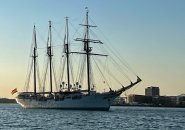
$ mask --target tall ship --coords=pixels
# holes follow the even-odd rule
[[[62,46],[62,64],[60,65],[61,71],[54,70],[54,51],[54,47],[52,44],[52,24],[49,20],[49,30],[47,42],[46,52],[47,60],[46,65],[45,63],[46,68],[44,72],[42,80],[41,80],[39,72],[38,59],[39,55],[38,51],[37,42],[36,28],[34,25],[33,34],[33,41],[31,49],[31,61],[30,70],[28,74],[28,79],[26,83],[26,87],[25,91],[17,93],[16,100],[18,104],[25,108],[34,108],[57,109],[67,109],[90,110],[109,110],[110,106],[114,99],[121,95],[124,92],[141,82],[141,79],[135,74],[134,81],[129,80],[128,85],[123,85],[124,80],[122,80],[120,74],[116,74],[121,81],[117,79],[110,71],[116,69],[121,73],[123,68],[119,66],[119,62],[112,65],[118,65],[118,67],[111,66],[111,69],[108,71],[106,66],[102,64],[102,60],[94,62],[94,57],[106,58],[110,55],[95,53],[99,51],[94,51],[95,46],[104,44],[99,40],[95,40],[90,37],[91,28],[97,27],[89,24],[89,12],[87,9],[85,20],[85,24],[79,24],[84,27],[84,32],[82,38],[76,38],[75,40],[81,47],[80,51],[73,51],[70,45],[68,23],[68,19],[66,16],[66,20],[65,33],[64,38]],[[111,76],[114,81],[119,81],[120,86],[117,90],[112,90],[116,84],[115,85],[113,81],[111,86]],[[106,87],[110,89],[99,92],[95,89]],[[32,80],[31,87],[32,91],[28,89]],[[76,57],[82,56],[81,61],[77,61],[81,59]],[[58,74],[58,79],[56,79],[56,71]],[[54,85],[58,88],[54,91]],[[99,71],[99,76],[95,73]],[[123,72],[125,77],[129,77]],[[101,68],[98,64],[103,66]],[[75,62],[71,61],[75,59]],[[101,85],[97,84],[101,82]],[[104,75],[102,74],[107,73]]]

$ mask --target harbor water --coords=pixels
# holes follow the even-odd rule
[[[185,108],[171,108],[137,107],[115,106],[110,107],[110,111],[90,111],[70,110],[48,109],[25,109],[21,107],[17,104],[0,104],[0,129],[9,130],[30,130],[34,129],[61,130],[112,130],[169,130],[185,130]]]

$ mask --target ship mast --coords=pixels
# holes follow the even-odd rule
[[[86,12],[86,34],[84,40],[85,38],[84,47],[85,52],[86,50],[87,64],[87,78],[88,90],[88,94],[90,91],[90,53],[92,49],[93,48],[89,47],[89,27],[90,27],[88,23],[88,9]]]
[[[70,91],[70,79],[69,66],[69,36],[68,23],[68,17],[66,17],[66,26],[65,39],[64,46],[64,50],[66,54],[67,66],[67,77],[68,87],[68,91]]]
[[[33,52],[34,50],[33,54],[32,58],[33,56],[33,60],[34,64],[33,62],[34,66],[34,93],[36,96],[36,65],[37,51],[37,46],[36,35],[35,24],[34,27],[33,34],[34,32],[33,36],[34,34],[34,48]]]
[[[85,27],[85,34],[84,38],[77,38],[74,40],[78,41],[82,41],[84,44],[84,49],[85,53],[76,52],[72,52],[72,53],[85,54],[87,59],[87,80],[88,90],[88,94],[90,94],[91,85],[91,81],[90,77],[91,73],[90,71],[91,69],[89,68],[91,67],[90,63],[91,65],[90,60],[90,56],[93,55],[106,56],[108,55],[97,54],[91,53],[92,51],[92,47],[90,47],[90,43],[98,43],[103,44],[100,40],[96,40],[90,39],[89,35],[89,31],[90,27],[97,27],[95,26],[89,25],[89,18],[88,14],[89,12],[87,6],[86,8],[86,20],[85,24],[80,24],[80,25]]]
[[[49,58],[50,74],[50,93],[54,92],[53,91],[52,88],[52,55],[53,57],[52,50],[52,39],[51,26],[51,21],[49,21],[49,42],[48,40],[49,43],[47,45],[47,54]]]

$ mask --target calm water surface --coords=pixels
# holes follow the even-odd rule
[[[60,130],[58,129],[77,130],[83,129],[88,130],[100,130],[98,129],[111,130],[113,129],[118,130],[159,130],[157,129],[164,130],[185,130],[185,108],[163,108],[141,107],[111,107],[110,111],[82,111],[64,110],[30,109],[25,109],[16,104],[0,104],[0,129],[10,130],[11,129],[16,129],[20,130],[22,129],[26,130],[37,129],[45,129]]]

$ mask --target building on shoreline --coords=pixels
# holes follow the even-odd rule
[[[152,100],[152,96],[148,96],[142,95],[130,94],[132,95],[129,95],[127,99],[128,99],[128,104],[134,105],[141,104],[151,104]]]
[[[180,94],[182,95],[178,95],[177,98],[177,104],[180,105],[184,105],[185,107],[185,94]]]
[[[128,95],[127,100],[127,104],[132,105],[142,105],[159,106],[164,106],[168,107],[169,106],[174,107],[178,106],[179,107],[185,107],[185,94],[183,94],[176,96],[160,96],[160,91],[159,87],[158,87],[150,86],[152,87],[147,87],[145,90],[145,95],[140,95],[134,94]]]
[[[117,106],[125,104],[125,97],[120,97],[120,96],[116,98],[115,98],[113,102],[112,103],[113,106]]]
[[[185,96],[184,94],[177,96],[150,96],[140,95],[132,94],[128,96],[128,104],[131,105],[143,105],[158,106],[173,107],[185,107]]]
[[[150,86],[150,87],[145,88],[145,96],[152,96],[152,97],[156,96],[160,96],[160,91],[159,87]]]

